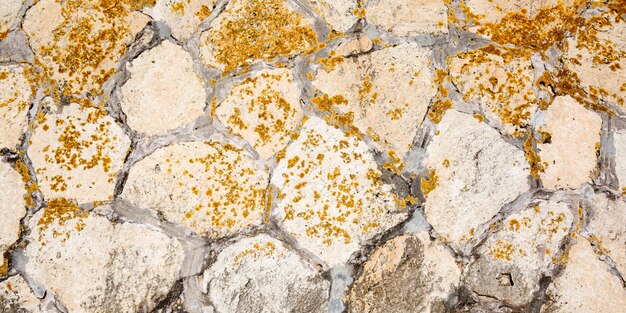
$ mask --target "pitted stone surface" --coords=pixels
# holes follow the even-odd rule
[[[391,192],[392,186],[384,183],[380,179],[381,175],[367,146],[356,137],[343,132],[326,124],[324,120],[317,118],[310,118],[302,127],[299,137],[289,145],[273,173],[271,183],[277,187],[279,194],[273,214],[283,229],[294,237],[302,247],[312,252],[330,266],[338,265],[348,261],[352,253],[358,250],[361,244],[400,222],[407,216],[407,212],[398,206]]]
[[[12,65],[8,66],[0,66],[0,118],[4,121],[0,125],[0,147],[4,147],[14,149],[20,142],[20,138],[24,131],[28,121],[27,116],[29,107],[30,85],[25,75],[25,67],[21,66]]]
[[[40,312],[39,308],[40,302],[31,291],[29,287],[21,276],[13,276],[0,283],[0,311],[10,313],[35,313]]]
[[[204,272],[204,284],[208,297],[217,312],[326,312],[330,283],[294,252],[290,250],[281,242],[266,235],[259,235],[255,237],[243,239],[225,248],[218,256],[216,261],[209,269]]]
[[[0,161],[0,190],[3,190],[0,194],[0,216],[3,216],[0,220],[0,254],[4,253],[13,243],[19,239],[21,227],[20,222],[26,213],[26,202],[24,198],[26,192],[24,183],[22,180],[22,176],[7,163]],[[4,261],[0,255],[0,262]]]
[[[235,133],[243,137],[256,149],[263,158],[268,159],[280,150],[284,148],[291,138],[303,115],[300,105],[300,90],[290,71],[285,69],[275,69],[271,70],[264,70],[236,85],[231,91],[228,96],[215,110],[215,115]]]
[[[128,125],[134,130],[147,135],[157,135],[192,122],[203,113],[206,98],[202,81],[198,75],[194,73],[191,55],[182,48],[171,42],[166,40],[156,47],[143,53],[131,62],[128,68],[131,76],[121,89],[121,106],[126,116]]]
[[[457,286],[459,282],[461,271],[451,254],[441,245],[431,241],[426,231],[415,234],[405,235],[394,238],[377,249],[368,257],[368,261],[364,264],[363,271],[351,288],[348,301],[350,312],[406,312],[410,311],[429,312],[445,312],[444,302]]]
[[[480,257],[470,265],[465,281],[471,289],[480,294],[497,298],[512,306],[522,306],[530,303],[539,289],[541,276],[548,274],[549,267],[554,261],[560,259],[559,248],[562,241],[568,234],[572,228],[573,216],[566,203],[554,201],[543,201],[519,213],[511,215],[497,225],[496,229],[482,245],[478,252]]]
[[[592,216],[586,229],[593,235],[589,239],[595,246],[600,256],[607,255],[612,259],[620,273],[626,273],[626,226],[623,222],[626,218],[626,204],[622,198],[613,199],[604,194],[600,193],[594,196],[593,200],[594,206]]]
[[[179,40],[187,40],[196,32],[203,21],[211,15],[216,1],[214,0],[157,0],[153,7],[147,7],[142,11],[150,16],[155,20],[165,22],[170,28],[173,37]]]
[[[365,0],[366,18],[368,22],[395,36],[440,35],[448,33],[448,23],[447,19],[448,11],[444,0]]]
[[[45,198],[49,200],[56,198],[72,198],[81,203],[110,200],[113,195],[116,179],[130,146],[130,140],[112,117],[108,116],[106,111],[89,103],[84,104],[72,103],[40,119],[32,133],[28,155],[31,159],[37,175],[39,187]],[[54,110],[52,103],[48,102],[48,109]]]
[[[268,174],[265,169],[258,166],[247,151],[231,144],[214,141],[205,142],[185,142],[164,147],[159,149],[136,164],[131,169],[121,198],[137,206],[159,212],[167,220],[174,223],[186,225],[199,234],[211,238],[219,238],[235,234],[239,231],[261,223],[266,209],[265,192],[268,181]]]
[[[28,258],[26,269],[30,276],[58,298],[70,312],[140,312],[151,311],[159,301],[165,297],[176,280],[183,260],[182,246],[178,241],[146,226],[129,223],[116,224],[97,214],[84,212],[68,201],[59,201],[50,204],[35,214],[30,223],[31,232],[25,254]]]
[[[0,2],[0,40],[4,40],[15,24],[15,22],[18,17],[18,15],[23,3],[23,0],[8,0]]]
[[[580,236],[576,236],[576,241],[569,251],[569,259],[563,272],[560,276],[556,277],[548,289],[547,294],[552,301],[542,307],[542,312],[566,313],[573,312],[594,312],[599,308],[608,313],[616,313],[621,312],[623,307],[626,307],[626,296],[619,278],[611,274],[604,263],[599,260],[588,242]]]
[[[586,109],[574,99],[568,96],[554,98],[553,102],[547,110],[545,118],[546,124],[539,130],[550,134],[550,142],[538,144],[539,155],[548,165],[544,172],[540,176],[543,186],[548,189],[568,188],[575,189],[587,182],[591,183],[591,174],[597,165],[596,149],[600,141],[600,134],[602,123],[600,116]]]
[[[360,131],[369,135],[375,140],[382,151],[393,150],[401,157],[408,151],[419,126],[424,118],[429,104],[435,93],[433,74],[429,68],[430,51],[411,43],[405,43],[398,46],[343,60],[331,70],[319,69],[312,85],[323,94],[311,100],[322,110],[333,110],[353,116],[354,124]],[[327,98],[341,97],[340,101],[331,103]]]
[[[425,211],[427,219],[439,234],[456,245],[460,244],[477,227],[486,222],[498,212],[504,204],[511,202],[530,187],[528,181],[529,169],[522,151],[504,140],[498,132],[470,115],[448,110],[439,124],[439,134],[434,137],[427,150],[427,158],[424,164],[432,173],[431,180],[436,181],[434,189],[426,193]]]
[[[355,24],[358,18],[356,9],[357,9],[357,1],[349,0],[342,0],[338,1],[328,0],[306,0],[317,14],[327,22],[332,30],[341,32],[345,32],[350,29],[351,26]]]

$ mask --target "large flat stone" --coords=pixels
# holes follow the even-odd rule
[[[0,125],[0,147],[4,147],[14,149],[20,142],[20,138],[24,131],[28,121],[28,111],[30,104],[29,100],[31,93],[30,84],[25,75],[25,67],[16,65],[0,66],[0,118],[2,122]]]
[[[395,36],[440,35],[448,33],[448,10],[443,0],[365,0],[366,18],[368,22]]]
[[[26,202],[24,198],[26,192],[24,183],[20,174],[16,171],[8,164],[4,162],[0,162],[0,215],[3,217],[0,220],[0,262],[4,262],[2,255],[19,237],[21,229],[20,221],[26,215]]]

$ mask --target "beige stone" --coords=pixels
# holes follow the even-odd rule
[[[0,216],[3,216],[0,220],[0,262],[3,262],[2,253],[14,243],[19,237],[21,226],[20,222],[26,213],[26,205],[24,197],[26,192],[24,186],[21,175],[8,164],[0,161]]]
[[[25,250],[28,261],[26,265],[26,273],[58,298],[70,312],[149,312],[165,297],[178,277],[184,256],[181,244],[176,240],[146,226],[130,223],[116,224],[95,213],[83,212],[72,204],[61,201],[41,210],[34,215],[30,223],[31,232],[28,239],[29,243]]]
[[[525,306],[533,300],[540,287],[540,280],[543,275],[547,275],[552,261],[560,259],[559,248],[561,243],[571,230],[574,218],[566,203],[553,200],[540,202],[534,206],[519,213],[513,214],[506,218],[481,246],[478,251],[479,258],[470,265],[465,280],[468,287],[479,294],[499,299],[511,306]]]
[[[586,228],[591,234],[590,241],[597,247],[597,252],[600,256],[607,255],[615,262],[617,268],[622,274],[626,273],[626,226],[623,221],[626,221],[626,204],[622,198],[613,199],[602,193],[599,193],[594,196],[593,201],[594,206],[589,223]]]
[[[540,1],[536,0],[520,0],[516,1],[502,0],[464,0],[463,2],[469,11],[478,17],[477,22],[481,24],[492,23],[499,23],[508,13],[516,13],[525,11],[527,16],[534,16],[540,9],[555,6],[557,3],[562,2],[571,3],[570,0],[563,1],[555,0],[544,0]]]
[[[596,144],[600,144],[600,135],[602,123],[600,116],[593,112],[588,110],[574,99],[569,96],[560,96],[555,98],[553,102],[547,110],[545,117],[545,125],[540,130],[549,133],[551,140],[547,143],[537,143],[540,159],[548,164],[544,172],[539,174],[544,187],[548,189],[570,188],[575,189],[585,183],[591,183],[591,173],[597,167]]]
[[[491,219],[505,204],[510,202],[529,189],[529,169],[523,151],[506,142],[496,130],[481,122],[470,115],[448,109],[438,126],[439,135],[435,135],[427,150],[427,157],[424,164],[431,172],[431,182],[435,185],[433,190],[428,190],[422,183],[422,189],[426,194],[425,212],[427,220],[439,234],[456,245],[461,244],[475,228]]]
[[[331,29],[341,32],[346,32],[351,26],[355,24],[358,18],[354,13],[357,6],[357,1],[351,0],[306,0],[309,4],[319,16],[323,18],[329,25]]]
[[[563,273],[554,279],[547,292],[548,296],[553,300],[542,307],[542,312],[566,313],[573,312],[595,312],[601,308],[602,312],[611,313],[622,312],[626,304],[626,295],[619,278],[613,275],[607,270],[607,266],[597,258],[589,242],[580,236],[576,236],[576,242],[569,251],[569,260]]]
[[[143,12],[150,16],[155,20],[165,22],[171,30],[173,37],[179,40],[187,40],[197,31],[202,21],[211,15],[214,6],[216,1],[212,0],[157,0],[154,6],[144,8]]]
[[[250,154],[243,149],[228,143],[222,143],[215,141],[205,142],[185,142],[160,148],[133,166],[130,171],[121,198],[137,206],[159,212],[168,221],[186,226],[202,236],[217,238],[233,235],[239,231],[262,222],[265,209],[265,192],[268,181],[268,172],[256,165]]]
[[[27,152],[32,161],[37,176],[39,188],[47,200],[58,198],[72,198],[81,203],[110,200],[112,198],[117,176],[120,171],[130,145],[130,140],[122,129],[106,111],[86,103],[82,105],[76,102],[66,106],[60,107],[57,111],[40,119],[33,131]],[[49,109],[55,110],[50,104]]]
[[[395,36],[412,36],[428,34],[431,35],[440,35],[448,33],[448,23],[447,18],[448,10],[443,0],[365,0],[366,18],[368,22]]]
[[[27,284],[21,276],[13,276],[4,281],[0,282],[0,311],[10,313],[16,312],[17,313],[35,313],[40,312],[39,308],[40,302],[31,291]]]
[[[300,258],[298,254],[290,250],[281,242],[266,235],[259,235],[255,237],[243,239],[225,248],[218,256],[216,262],[203,274],[207,294],[217,312],[292,312],[297,313],[320,312],[327,312],[327,308],[330,282],[324,279],[321,274]]]
[[[344,114],[352,114],[355,126],[361,131],[371,136],[377,142],[377,146],[381,151],[394,150],[401,158],[408,151],[419,126],[424,118],[431,100],[435,93],[435,87],[433,83],[433,74],[429,68],[430,51],[413,43],[407,43],[381,50],[353,58],[346,59],[331,70],[318,69],[312,85],[323,94],[312,100],[321,109],[332,109]],[[341,96],[345,101],[328,105],[325,98]]]
[[[180,127],[193,121],[203,113],[206,97],[201,77],[194,73],[191,55],[178,45],[166,40],[156,47],[143,53],[130,63],[129,70],[131,76],[121,89],[121,103],[122,109],[126,115],[128,125],[134,130],[149,135],[156,135]]]
[[[421,232],[416,234],[409,234],[396,237],[375,250],[368,258],[363,267],[363,271],[356,280],[350,291],[348,299],[350,312],[444,312],[444,302],[458,285],[461,271],[451,254],[441,245],[431,241],[427,232]]]
[[[408,212],[397,206],[394,197],[391,193],[392,186],[384,183],[379,179],[381,175],[372,154],[364,143],[358,139],[326,124],[324,120],[314,117],[305,122],[297,139],[289,145],[274,171],[271,183],[278,188],[279,193],[273,214],[283,229],[294,237],[304,249],[309,250],[330,266],[338,265],[348,261],[352,253],[358,250],[360,245],[403,220]]]
[[[618,179],[619,189],[626,192],[626,130],[619,130],[613,133],[613,143],[615,151],[615,173]]]
[[[284,148],[291,138],[296,127],[302,118],[303,114],[300,104],[300,90],[290,71],[286,69],[272,69],[262,71],[238,84],[232,89],[227,97],[215,110],[215,115],[234,132],[246,139],[259,153],[264,159],[268,159],[280,150]]]
[[[0,40],[3,40],[11,30],[11,29],[15,24],[15,22],[18,17],[18,15],[23,3],[23,0],[6,0],[0,2]]]
[[[128,2],[119,0],[109,1],[90,0],[82,1],[71,1],[41,0],[28,10],[22,26],[29,38],[30,45],[42,66],[49,75],[50,82],[61,86],[64,94],[100,94],[102,85],[113,75],[120,57],[126,52],[126,48],[149,21],[149,17],[136,11],[138,2]]]
[[[342,56],[347,56],[366,52],[370,51],[373,47],[373,41],[368,35],[364,35],[357,38],[343,42],[334,50],[337,55]]]
[[[0,118],[2,122],[0,125],[0,147],[5,147],[13,149],[20,144],[20,138],[24,131],[28,121],[28,110],[30,106],[29,100],[30,96],[30,84],[24,75],[25,67],[14,65],[0,66]]]

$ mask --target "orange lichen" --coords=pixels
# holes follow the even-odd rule
[[[437,187],[438,183],[438,177],[435,170],[434,169],[429,171],[429,174],[428,178],[422,178],[420,179],[421,187],[422,194],[425,196]]]
[[[450,101],[446,100],[442,100],[438,99],[433,103],[429,109],[428,114],[430,120],[435,123],[439,123],[443,117],[443,116],[448,109],[452,108],[452,104]]]
[[[497,240],[495,246],[490,246],[487,255],[493,257],[491,258],[502,260],[511,261],[512,257],[512,256],[515,252],[512,245],[501,240]]]
[[[88,212],[80,209],[77,205],[75,201],[63,198],[57,198],[49,201],[48,206],[43,209],[43,213],[37,224],[40,231],[39,240],[42,240],[44,235],[44,231],[53,225],[57,225],[61,227],[61,229],[53,229],[52,234],[53,237],[63,236],[62,241],[68,240],[71,230],[65,228],[66,223],[72,220],[76,220],[74,227],[75,231],[80,231],[86,226],[82,220],[88,216]]]
[[[211,11],[208,6],[203,4],[200,8],[195,14],[196,17],[201,21],[205,20],[207,18],[211,15]]]
[[[316,60],[321,64],[322,64],[324,71],[329,72],[333,70],[337,65],[341,64],[345,61],[344,57],[340,55],[336,55],[336,51],[332,51],[328,57],[326,58],[320,58]]]
[[[539,178],[539,173],[544,172],[548,164],[546,162],[542,162],[540,156],[535,152],[534,148],[535,144],[535,140],[533,136],[532,137],[532,132],[528,132],[527,137],[523,144],[525,156],[530,167],[530,171],[531,175],[535,178]]]
[[[252,248],[246,249],[235,256],[234,260],[236,264],[240,263],[242,259],[247,258],[257,258],[261,256],[269,256],[274,253],[276,249],[276,245],[271,242],[267,242],[262,245],[258,243],[255,243]]]

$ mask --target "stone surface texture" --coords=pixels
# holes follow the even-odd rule
[[[129,313],[324,312],[549,313],[626,312],[626,0],[0,0],[0,313]]]

